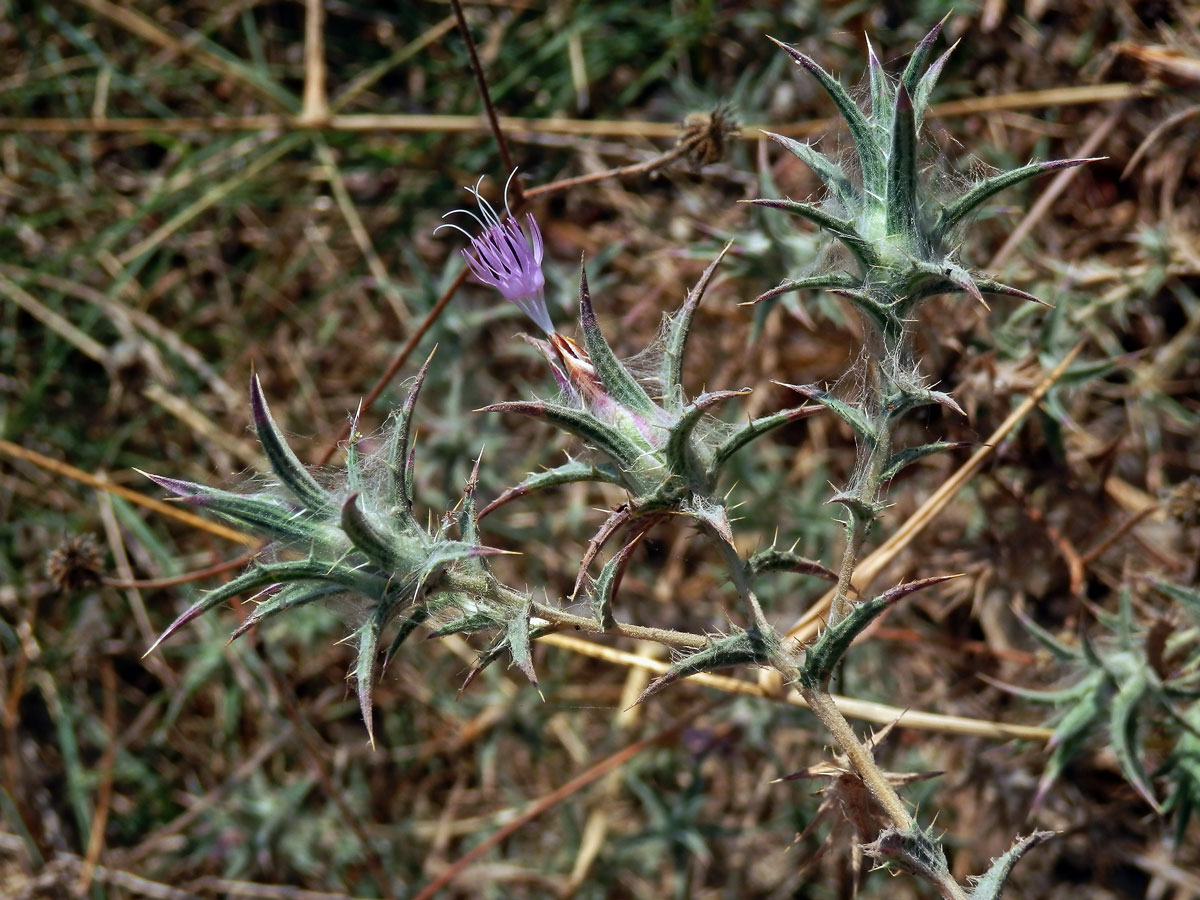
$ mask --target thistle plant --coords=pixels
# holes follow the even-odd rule
[[[807,398],[826,407],[853,428],[860,452],[852,482],[832,498],[846,510],[846,547],[829,621],[834,625],[850,613],[848,593],[857,554],[883,507],[880,499],[883,486],[904,467],[921,458],[963,445],[947,441],[894,450],[891,434],[901,416],[923,405],[939,404],[961,414],[961,408],[948,394],[930,389],[919,372],[910,326],[921,301],[940,294],[965,293],[985,306],[984,293],[1002,294],[1040,303],[1033,295],[963,268],[958,257],[962,228],[981,205],[1000,191],[1047,172],[1088,162],[1082,158],[1031,164],[978,181],[954,198],[937,199],[938,191],[920,179],[920,130],[933,88],[954,46],[926,66],[941,28],[941,22],[917,46],[898,80],[888,75],[873,50],[869,49],[870,112],[862,111],[841,83],[806,54],[775,41],[832,98],[850,133],[854,153],[846,166],[808,145],[776,134],[767,135],[803,161],[822,181],[828,195],[819,203],[767,198],[749,201],[757,205],[782,210],[815,224],[849,252],[846,264],[785,281],[758,298],[759,302],[791,291],[825,289],[849,301],[868,325],[861,395],[845,400],[815,385],[790,386]]]
[[[1181,840],[1200,797],[1200,703],[1200,645],[1196,629],[1200,624],[1200,591],[1162,582],[1157,590],[1182,606],[1192,620],[1191,627],[1181,627],[1179,622],[1166,616],[1144,629],[1135,622],[1130,589],[1119,592],[1119,609],[1115,615],[1096,609],[1093,613],[1109,634],[1095,641],[1084,631],[1078,648],[1065,643],[1030,619],[1022,617],[1026,630],[1060,663],[1076,674],[1072,683],[1053,690],[1036,690],[998,683],[1005,690],[1035,702],[1055,706],[1051,754],[1031,806],[1037,808],[1068,765],[1096,732],[1104,731],[1124,777],[1150,807],[1161,814],[1169,809],[1175,815],[1177,840]],[[1167,803],[1160,803],[1145,764],[1141,736],[1148,734],[1152,723],[1171,745],[1158,774],[1174,785]]]
[[[427,360],[377,454],[361,454],[358,434],[349,438],[344,471],[328,482],[310,473],[292,452],[272,418],[256,378],[250,393],[255,426],[275,477],[265,488],[240,494],[150,475],[183,501],[211,511],[271,540],[271,549],[245,573],[188,609],[162,634],[161,641],[204,612],[239,594],[260,590],[259,604],[233,637],[279,613],[338,596],[354,597],[358,695],[372,741],[372,689],[378,644],[389,627],[395,629],[384,663],[420,625],[435,635],[490,633],[493,637],[466,681],[506,653],[536,686],[530,641],[541,634],[564,628],[642,638],[668,645],[683,654],[639,697],[639,703],[687,675],[732,666],[772,666],[798,691],[838,745],[838,790],[869,808],[859,821],[864,852],[886,866],[917,875],[952,900],[999,898],[1015,861],[1047,835],[1023,837],[968,889],[952,876],[933,828],[918,823],[895,789],[909,780],[883,770],[834,704],[827,685],[863,629],[905,596],[955,577],[936,574],[860,597],[851,586],[860,550],[885,510],[884,487],[906,464],[961,445],[944,441],[897,449],[893,432],[904,413],[931,403],[962,413],[950,395],[933,389],[921,374],[910,325],[922,301],[937,294],[1033,296],[963,267],[957,255],[964,224],[983,203],[1006,187],[1085,160],[1035,163],[981,180],[945,201],[920,183],[921,125],[934,85],[951,51],[928,63],[940,26],[922,41],[897,79],[889,75],[871,50],[868,77],[871,110],[861,110],[840,83],[808,56],[778,45],[829,94],[850,131],[853,156],[843,164],[800,142],[770,135],[815,171],[828,192],[819,203],[765,198],[750,202],[811,221],[848,252],[816,272],[788,279],[759,299],[821,288],[848,300],[864,319],[868,332],[851,396],[814,385],[786,385],[804,398],[804,404],[733,425],[715,417],[719,405],[750,393],[747,389],[717,390],[689,398],[683,386],[687,344],[694,317],[726,251],[712,262],[665,325],[650,367],[620,360],[599,325],[585,273],[579,273],[579,342],[557,330],[545,302],[544,244],[536,220],[490,204],[476,185],[469,189],[479,211],[453,210],[474,219],[478,232],[447,222],[471,241],[462,252],[471,274],[523,310],[542,335],[525,339],[544,357],[558,394],[552,399],[509,400],[488,405],[481,411],[539,418],[581,441],[579,457],[529,476],[477,510],[475,473],[460,503],[434,527],[422,526],[413,513],[412,419]],[[853,429],[859,453],[854,475],[831,499],[844,509],[845,546],[837,569],[774,547],[744,558],[738,549],[720,474],[734,454],[777,429],[822,411],[833,413]],[[610,484],[626,493],[589,542],[566,604],[540,601],[499,581],[487,558],[496,553],[480,537],[480,520],[529,493],[580,481]],[[617,621],[613,602],[634,549],[648,531],[671,516],[689,519],[715,544],[743,608],[739,620],[713,633],[673,631]],[[760,577],[780,570],[799,571],[837,584],[824,631],[806,647],[787,641],[768,620],[755,589]],[[1116,684],[1128,674],[1128,652],[1089,654],[1098,674],[1069,696],[1095,707],[1098,688],[1115,691],[1131,710],[1145,698],[1167,696],[1141,667],[1141,691]],[[591,566],[614,538],[619,545],[592,578]],[[1062,737],[1063,747],[1088,726],[1090,719]],[[585,604],[584,616],[565,609],[572,601]],[[1131,773],[1146,781],[1131,755]]]
[[[396,630],[385,655],[385,664],[419,625],[429,624],[436,635],[502,629],[513,661],[537,684],[530,661],[528,625],[531,598],[501,586],[491,573],[485,557],[501,551],[479,545],[473,476],[457,511],[430,531],[414,517],[414,481],[413,412],[430,360],[425,361],[402,407],[394,416],[378,458],[359,454],[360,435],[354,427],[346,451],[346,466],[335,481],[325,486],[300,463],[271,415],[257,376],[251,380],[251,403],[254,425],[275,480],[255,493],[234,493],[143,472],[182,502],[204,509],[270,541],[266,550],[245,573],[208,594],[172,621],[150,650],[195,618],[238,595],[256,592],[257,607],[233,633],[231,642],[270,618],[309,604],[344,598],[355,611],[357,658],[353,671],[362,712],[370,740],[374,743],[372,691],[380,638],[394,625]]]

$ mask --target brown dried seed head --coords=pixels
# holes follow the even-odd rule
[[[729,108],[721,106],[708,113],[691,113],[683,120],[679,146],[686,148],[686,156],[692,163],[701,166],[716,163],[723,159],[728,151],[730,139],[736,135],[740,127]]]
[[[46,566],[46,574],[60,590],[70,592],[82,590],[99,584],[103,564],[98,546],[91,535],[85,534],[66,539],[48,555]]]

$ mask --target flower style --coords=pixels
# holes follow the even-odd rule
[[[505,298],[516,305],[548,336],[555,332],[545,303],[544,292],[545,279],[541,269],[544,251],[542,237],[532,214],[525,214],[525,231],[521,228],[507,203],[508,187],[517,170],[510,174],[504,190],[506,219],[501,220],[495,208],[478,193],[483,175],[473,188],[464,188],[475,197],[482,219],[467,209],[455,209],[442,217],[462,212],[474,219],[483,230],[475,237],[456,224],[446,223],[438,228],[451,227],[463,233],[471,242],[470,248],[461,251],[471,271],[480,282],[498,289]]]

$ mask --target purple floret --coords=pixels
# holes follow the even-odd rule
[[[481,227],[481,232],[473,237],[464,229],[450,222],[438,227],[452,227],[464,233],[471,241],[471,247],[461,251],[473,275],[481,282],[497,289],[508,300],[516,305],[547,335],[555,331],[545,303],[544,292],[545,280],[541,268],[544,251],[541,233],[532,215],[525,214],[525,229],[521,227],[506,205],[506,218],[502,221],[496,211],[479,193],[478,184],[474,188],[466,188],[475,197],[481,216],[464,209],[453,210],[445,215],[464,213],[472,217]]]

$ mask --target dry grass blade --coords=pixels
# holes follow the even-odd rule
[[[847,717],[880,724],[895,723],[902,727],[948,734],[968,735],[1003,740],[1016,738],[1041,741],[1048,740],[1052,733],[1051,729],[930,713],[833,695],[836,706]],[[539,642],[618,665],[637,667],[659,674],[665,673],[670,665],[665,662],[562,634],[551,634],[538,638]],[[780,695],[756,683],[733,677],[702,673],[682,679],[679,683],[693,683],[725,692],[780,702],[801,708],[808,708],[808,704],[797,694]]]
[[[79,118],[0,117],[0,132],[89,133],[204,132],[309,129],[298,117],[276,114],[175,119],[127,118],[98,120]],[[929,107],[928,118],[946,118],[992,112],[1104,103],[1143,97],[1147,91],[1138,85],[1119,83],[1027,92],[943,103]],[[542,119],[496,116],[496,126],[511,137],[546,135],[656,139],[676,139],[679,131],[677,123],[636,121],[553,118]],[[333,114],[319,125],[320,130],[340,132],[479,133],[493,130],[486,117],[462,115],[396,114]],[[767,140],[762,131],[770,131],[790,137],[813,136],[827,131],[838,123],[831,119],[819,119],[793,124],[759,123],[745,125],[737,137],[754,143]]]
[[[206,520],[179,508],[94,476],[82,470],[0,438],[0,454],[28,462],[44,470],[110,493],[164,516],[175,519],[197,529],[234,542],[249,546],[258,546],[260,542],[256,539],[230,528]]]

